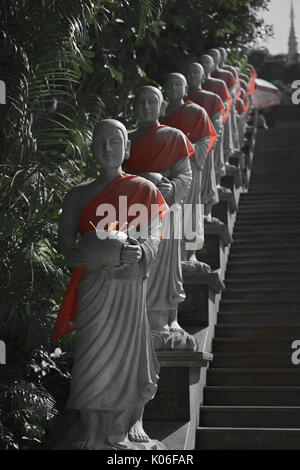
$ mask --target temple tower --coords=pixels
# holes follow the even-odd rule
[[[289,43],[288,59],[288,63],[298,61],[298,42],[295,30],[294,22],[295,18],[293,3],[293,0],[291,2],[291,11],[290,13],[291,23],[289,39],[288,45]]]

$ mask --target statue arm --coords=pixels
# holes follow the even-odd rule
[[[192,181],[192,173],[190,161],[188,155],[182,159],[175,165],[170,169],[166,175],[170,181],[174,189],[173,194],[172,201],[170,201],[169,206],[176,202],[179,202],[184,199],[185,195],[189,189]]]
[[[209,136],[204,137],[198,141],[194,142],[193,145],[195,149],[195,153],[192,158],[193,158],[197,166],[200,170],[204,170],[203,169],[207,155],[209,146],[210,138]]]
[[[219,138],[221,134],[223,126],[222,113],[220,112],[216,112],[211,118],[212,123],[215,129],[216,133],[218,137]]]
[[[78,210],[78,202],[76,197],[77,191],[73,188],[66,196],[64,200],[63,207],[59,222],[58,231],[58,248],[64,255],[73,267],[82,266],[84,262],[84,258],[76,243],[76,238],[78,231],[78,223],[79,219]]]
[[[158,215],[150,221],[141,228],[141,232],[140,237],[137,241],[142,251],[142,258],[140,263],[142,264],[144,277],[149,277],[150,270],[156,257],[160,241],[161,232],[162,228],[160,215]],[[142,231],[146,229],[145,233],[143,236]]]

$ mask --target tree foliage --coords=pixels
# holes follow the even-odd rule
[[[9,403],[2,421],[7,429],[0,428],[1,441],[7,439],[7,447],[20,447],[26,438],[41,440],[42,434],[40,428],[55,408],[51,400],[55,387],[40,383],[39,378],[26,372],[36,350],[41,351],[42,344],[50,354],[54,347],[50,341],[51,332],[64,290],[70,276],[70,268],[57,250],[56,239],[58,218],[64,196],[71,186],[94,176],[96,171],[89,149],[94,122],[104,117],[114,117],[120,119],[130,127],[134,125],[133,96],[138,86],[146,83],[161,84],[169,71],[182,71],[186,60],[197,58],[207,47],[223,45],[242,49],[258,35],[266,34],[266,29],[257,17],[258,8],[266,7],[268,0],[235,0],[228,2],[215,0],[65,0],[1,0],[0,5],[1,20],[0,29],[1,77],[7,88],[6,105],[0,105],[1,172],[0,237],[0,338],[7,342],[7,361],[11,371],[3,381],[2,397],[22,397],[24,409],[31,409],[11,422],[11,407]],[[43,414],[41,421],[34,421],[34,409],[38,414],[43,400],[49,413]],[[21,432],[11,433],[9,426],[15,427],[22,422]],[[63,373],[57,375],[57,380],[68,381]],[[18,384],[10,379],[18,370]],[[68,339],[61,342],[66,347]]]

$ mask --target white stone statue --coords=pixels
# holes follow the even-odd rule
[[[140,177],[124,173],[121,166],[125,158],[129,156],[130,144],[125,126],[116,120],[102,120],[94,129],[92,152],[100,167],[100,174],[95,180],[75,187],[66,195],[59,225],[59,247],[75,268],[75,275],[69,286],[69,296],[75,288],[78,302],[75,320],[75,353],[70,393],[67,404],[68,410],[78,410],[79,417],[66,438],[65,448],[82,449],[144,449],[153,443],[143,430],[142,417],[145,404],[154,397],[157,387],[159,365],[155,354],[146,312],[146,285],[150,267],[156,256],[160,240],[162,214],[169,209],[162,196],[152,183]],[[134,218],[129,212],[131,206],[138,203],[148,208],[153,204],[158,204],[157,213],[149,214],[141,224],[143,236],[133,238],[132,231],[125,232],[114,223],[125,217],[135,231]],[[107,228],[97,229],[104,219],[103,204],[110,204],[117,212],[107,222]],[[127,197],[128,211],[124,214],[119,207],[119,196]],[[61,312],[77,306],[71,304],[70,297],[65,296]],[[57,321],[57,336],[64,334],[60,327],[64,320],[62,312],[62,322]],[[83,237],[76,243],[78,231]],[[76,276],[80,278],[77,284],[73,282]],[[148,230],[151,225],[152,233]]]

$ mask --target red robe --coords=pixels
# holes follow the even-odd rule
[[[212,72],[211,76],[218,79],[223,80],[226,84],[229,90],[237,85],[237,82],[234,76],[230,71],[222,69],[219,69]]]
[[[197,104],[205,109],[211,119],[217,113],[221,112],[223,119],[225,114],[225,108],[222,100],[219,95],[203,89],[198,89],[191,93],[187,96],[186,101],[191,101]]]
[[[192,142],[198,141],[205,137],[209,137],[210,140],[207,155],[212,148],[217,138],[215,130],[208,114],[206,111],[196,104],[189,100],[186,100],[184,105],[170,114],[163,123],[167,125],[181,130],[188,138]]]
[[[127,174],[123,172],[101,191],[97,196],[92,199],[82,211],[79,221],[78,228],[78,232],[82,235],[93,230],[90,220],[96,226],[101,219],[106,216],[96,216],[96,209],[101,204],[108,203],[114,205],[116,212],[117,222],[120,216],[119,211],[119,196],[127,196],[127,204],[128,210],[132,204],[141,203],[147,206],[149,219],[158,215],[151,209],[152,205],[159,204],[158,210],[161,217],[165,215],[169,210],[161,194],[153,184],[141,177]],[[70,281],[65,292],[55,325],[53,335],[53,341],[69,333],[75,329],[75,319],[77,312],[77,290],[84,267],[75,267]],[[127,217],[128,225],[136,218],[136,215]]]
[[[126,160],[126,165],[127,171],[135,173],[152,172],[164,173],[175,165],[186,156],[191,157],[195,152],[189,140],[181,131],[165,125],[159,124],[154,124],[131,142],[130,158]]]
[[[250,106],[250,102],[247,94],[243,88],[241,90],[241,100],[243,101],[244,105],[244,114],[246,114]]]
[[[237,90],[236,99],[239,99],[241,95],[240,86],[239,77],[238,72],[234,66],[224,64],[222,68],[227,71],[231,72],[233,75],[237,83],[236,88],[237,86]]]
[[[253,66],[250,66],[251,73],[250,78],[249,94],[252,96],[254,92],[256,87],[256,83],[255,80],[258,76]]]
[[[224,115],[223,120],[223,124],[227,121],[232,103],[232,99],[226,83],[222,80],[210,77],[208,78],[207,78],[203,84],[203,90],[206,90],[216,94],[219,95],[223,102],[223,103],[227,103],[227,111]]]
[[[241,78],[240,79],[241,88],[245,90],[244,91],[248,94],[248,86],[246,82]]]

